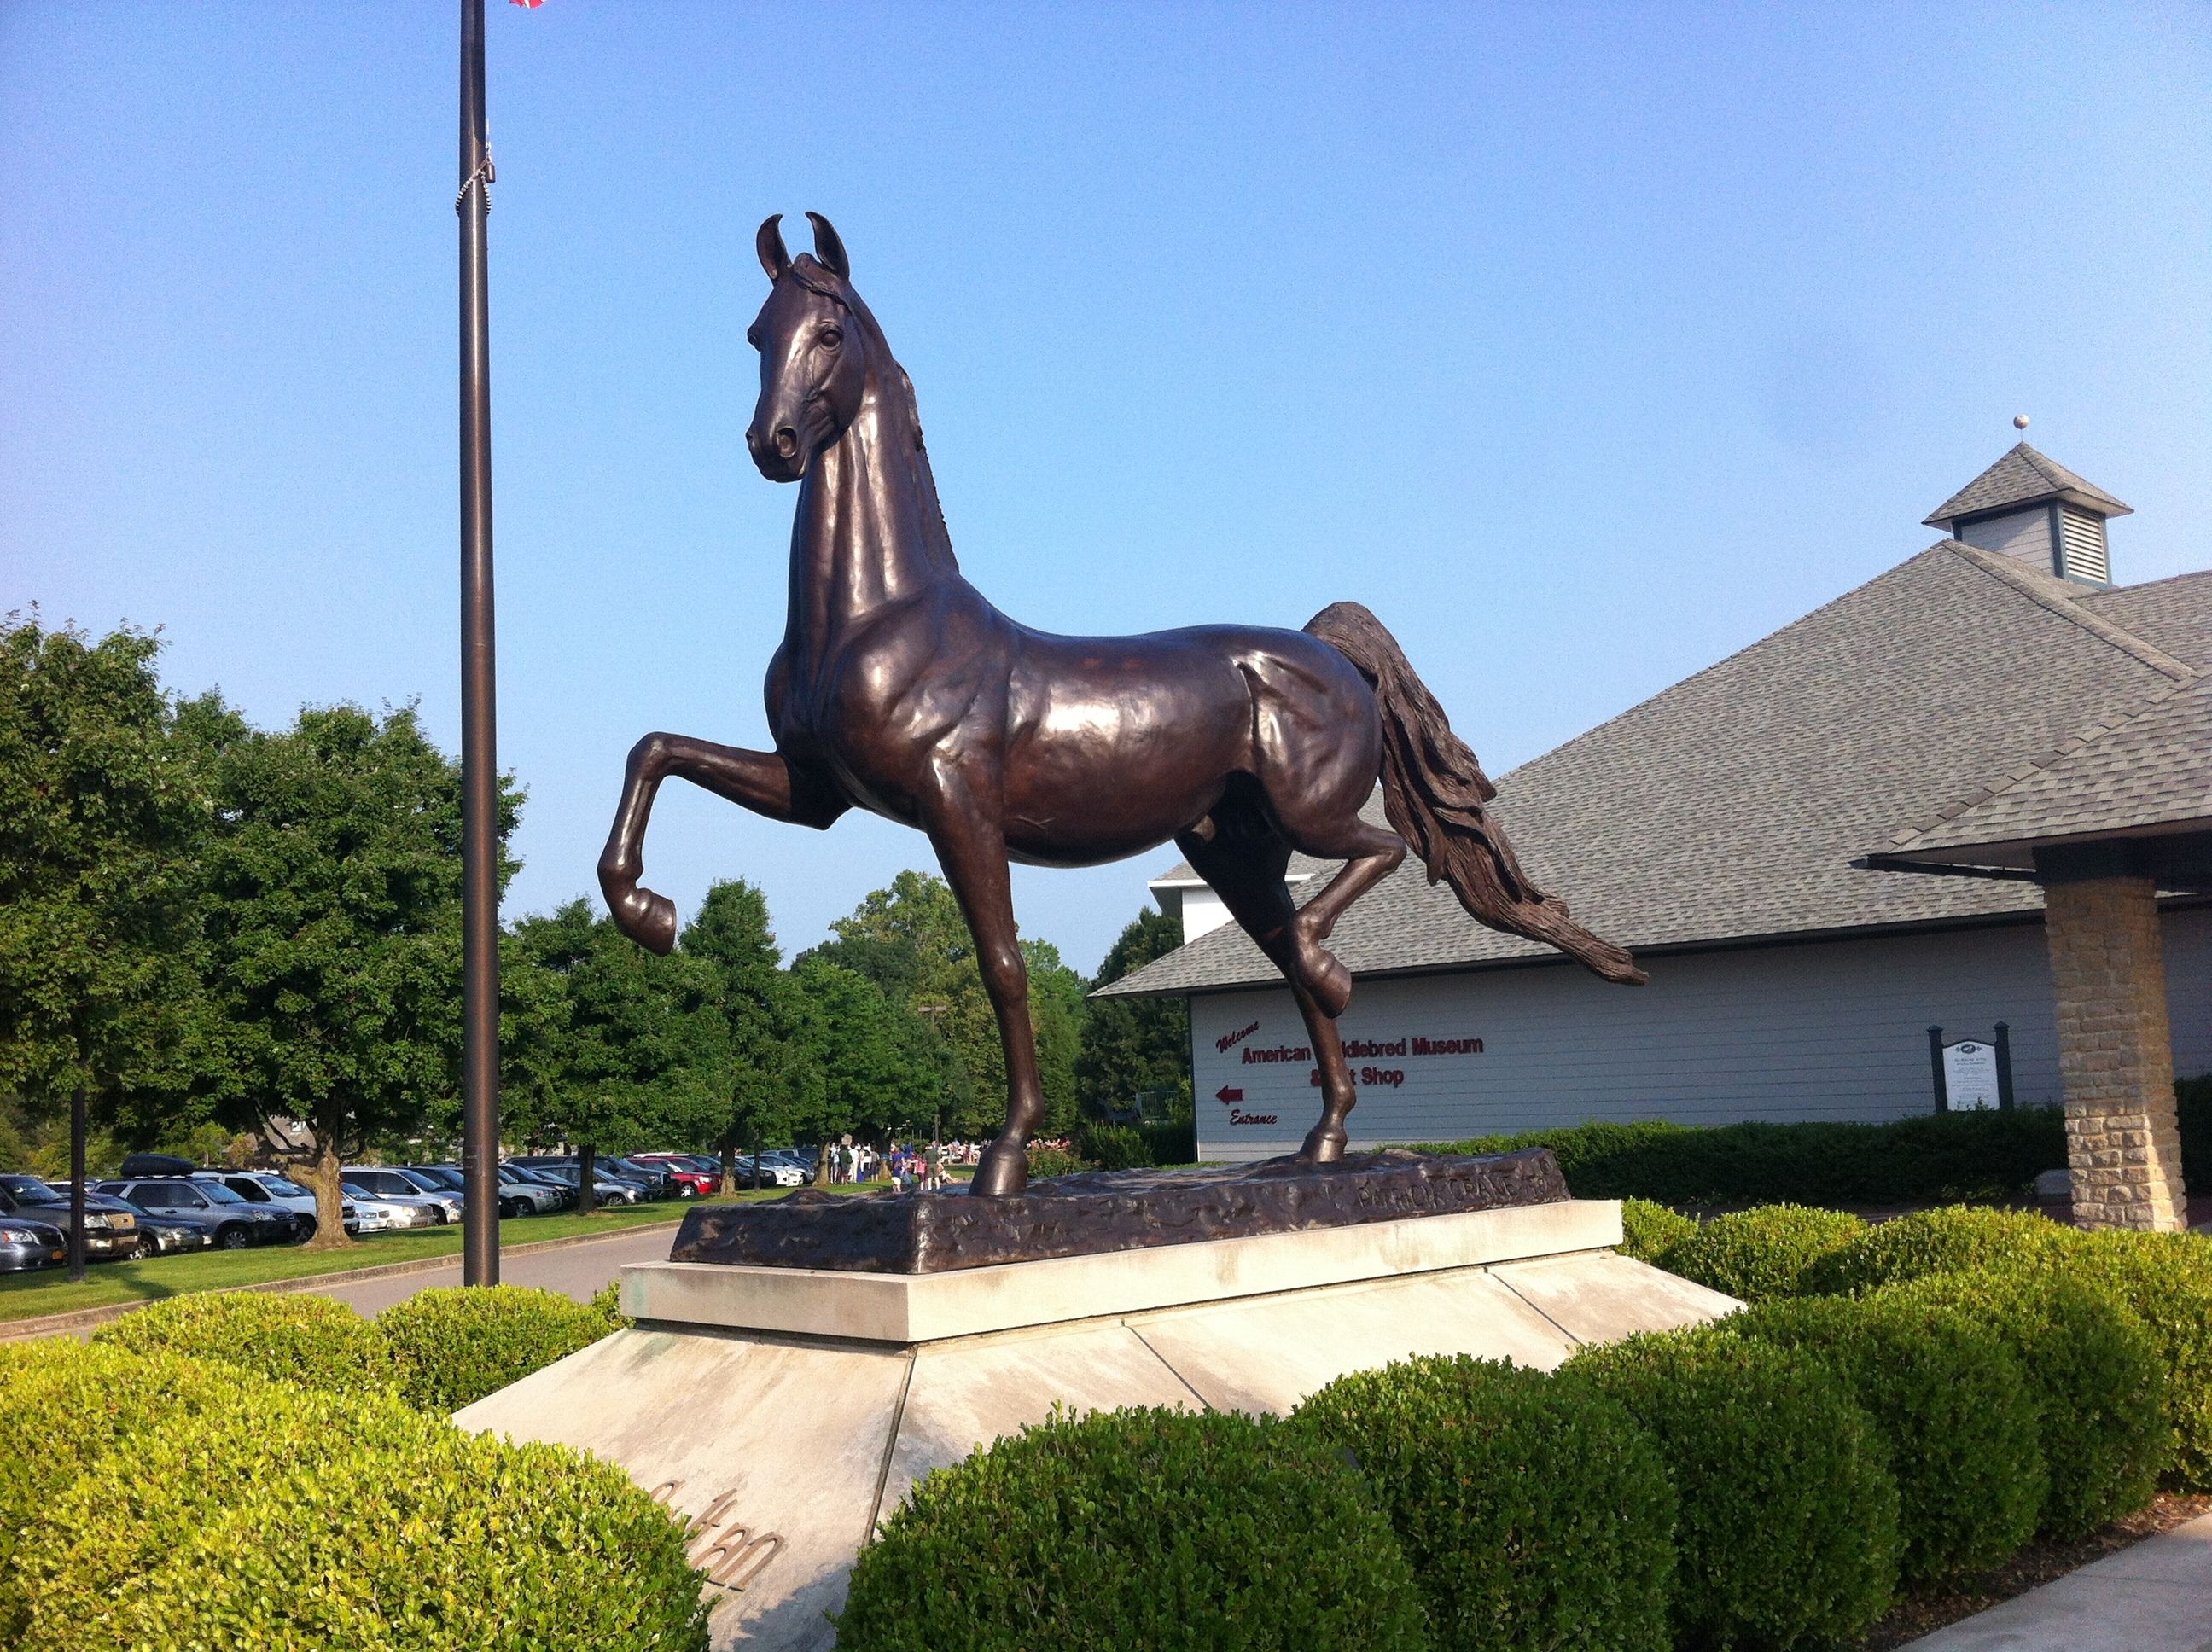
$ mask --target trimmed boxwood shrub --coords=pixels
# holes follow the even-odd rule
[[[2037,1401],[2048,1480],[2041,1529],[2061,1539],[2078,1536],[2146,1504],[2154,1493],[2158,1474],[2171,1453],[2172,1436],[2163,1402],[2164,1379],[2150,1335],[2139,1317],[2110,1291],[2055,1269],[1987,1269],[1937,1275],[1888,1287],[1874,1299],[1957,1309],[2004,1342],[2018,1359]]]
[[[1031,1145],[1028,1151],[1029,1175],[1032,1179],[1040,1180],[1079,1173],[1094,1168],[1071,1152],[1054,1147]]]
[[[1875,1225],[1807,1268],[1802,1289],[1814,1294],[1856,1293],[1936,1274],[1987,1267],[2029,1266],[2048,1260],[2078,1239],[2076,1232],[2033,1212],[1978,1207],[1951,1206],[1915,1212]]]
[[[1663,1652],[1670,1644],[1667,1608],[1674,1557],[1674,1494],[1656,1448],[1618,1404],[1586,1390],[1560,1386],[1540,1371],[1462,1357],[1419,1359],[1340,1378],[1306,1400],[1293,1423],[1351,1452],[1382,1500],[1425,1597],[1431,1637],[1440,1652],[1584,1648],[1615,1652]]]
[[[1658,1443],[1678,1496],[1677,1560],[1672,1616],[1679,1641],[1720,1649],[1856,1640],[1888,1604],[1897,1576],[1899,1494],[1874,1424],[1839,1378],[1813,1355],[1738,1336],[1717,1327],[1639,1335],[1579,1352],[1562,1368],[1558,1381],[1584,1384],[1620,1401]]]
[[[392,1400],[273,1388],[248,1421],[209,1412],[143,1433],[79,1480],[32,1529],[23,1558],[33,1604],[27,1643],[53,1652],[111,1652],[118,1647],[374,1647],[380,1652],[671,1652],[708,1646],[700,1578],[685,1559],[684,1530],[618,1469],[568,1449],[471,1436]]]
[[[1674,1246],[1698,1233],[1698,1224],[1664,1206],[1646,1200],[1632,1198],[1623,1200],[1621,1213],[1624,1234],[1621,1253],[1648,1263],[1664,1266],[1662,1260]]]
[[[1798,1294],[1802,1277],[1811,1264],[1868,1231],[1865,1221],[1846,1212],[1784,1204],[1765,1206],[1720,1217],[1669,1249],[1666,1266],[1669,1271],[1751,1303]]]
[[[2062,1271],[2106,1287],[2126,1302],[2142,1321],[2164,1372],[2166,1406],[2176,1436],[2170,1471],[2175,1483],[2188,1491],[2212,1491],[2212,1239],[2200,1235],[2102,1230],[2087,1235],[2063,1253]]]
[[[1047,1648],[1063,1652],[1142,1647],[1235,1647],[1241,1652],[1408,1652],[1426,1646],[1418,1589],[1389,1521],[1345,1455],[1283,1422],[1240,1414],[1127,1409],[1072,1418],[1063,1413],[923,1478],[858,1558],[837,1632],[840,1652],[1005,1652]]]
[[[453,1412],[599,1340],[621,1326],[595,1303],[581,1304],[557,1292],[530,1287],[502,1286],[428,1289],[385,1310],[376,1322],[392,1351],[404,1399],[422,1410],[441,1413]]]
[[[179,1296],[134,1310],[94,1333],[94,1342],[137,1352],[164,1351],[220,1362],[272,1379],[331,1392],[367,1393],[389,1389],[395,1379],[386,1344],[375,1325],[348,1305],[322,1296],[241,1291]]]
[[[1676,1206],[1790,1202],[1823,1206],[1907,1204],[2003,1200],[2025,1194],[2037,1173],[2067,1161],[2061,1110],[2023,1108],[1925,1114],[1883,1124],[1747,1122],[1720,1127],[1686,1127],[1660,1121],[1589,1124],[1435,1145],[1431,1151],[1493,1153],[1540,1146],[1553,1149],[1571,1187],[1582,1198],[1640,1197]],[[2185,1155],[2191,1138],[2185,1108]]]
[[[1812,1352],[1843,1378],[1881,1434],[1899,1491],[1902,1576],[1914,1584],[1996,1566],[2033,1537],[2045,1502],[2048,1480],[2039,1431],[2039,1411],[2020,1363],[2001,1340],[1955,1310],[1877,1298],[1830,1297],[1771,1302],[1727,1320],[1727,1329],[1736,1334]]]
[[[16,1645],[29,1604],[12,1557],[27,1528],[43,1507],[112,1451],[168,1420],[211,1412],[249,1414],[270,1390],[268,1384],[234,1369],[167,1355],[143,1356],[57,1338],[0,1348],[0,1645]]]

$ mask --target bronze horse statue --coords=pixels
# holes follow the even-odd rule
[[[986,1196],[1020,1192],[1042,1102],[1006,863],[1085,866],[1138,854],[1171,839],[1287,981],[1317,1057],[1323,1107],[1300,1157],[1319,1163],[1340,1158],[1355,1093],[1335,1023],[1352,996],[1350,973],[1324,945],[1346,908],[1399,865],[1410,844],[1481,923],[1557,946],[1614,981],[1643,981],[1628,954],[1570,920],[1566,907],[1531,884],[1486,805],[1495,790],[1387,631],[1357,604],[1327,608],[1300,631],[1216,625],[1122,638],[1067,637],[1029,629],[999,613],[960,574],[938,499],[911,383],[855,289],[840,237],[813,213],[814,255],[790,258],[774,216],[759,227],[756,249],[773,288],[746,337],[761,355],[761,392],[745,443],[763,477],[800,484],[790,552],[787,624],[764,683],[773,751],[751,751],[660,732],[635,746],[598,876],[616,921],[636,942],[665,953],[678,933],[673,904],[641,885],[642,843],[657,787],[675,774],[769,817],[824,829],[855,805],[927,833],[965,916],[1003,1042],[1009,1094],[1004,1130],[984,1152],[971,1190]],[[1320,894],[1297,908],[1284,881],[1291,851],[1346,863]],[[1389,830],[1363,820],[1360,810],[1380,780]]]

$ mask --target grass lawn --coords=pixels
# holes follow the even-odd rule
[[[205,1251],[137,1261],[90,1261],[83,1284],[71,1284],[62,1266],[0,1278],[0,1321],[155,1299],[189,1292],[264,1283],[391,1263],[460,1255],[463,1231],[458,1224],[363,1237],[343,1250],[308,1251],[295,1245],[235,1251]],[[572,1212],[503,1220],[499,1226],[503,1247],[588,1234],[614,1234],[635,1227],[676,1222],[693,1201],[669,1202],[599,1212],[587,1218]],[[738,1194],[742,1202],[775,1198],[777,1190]]]

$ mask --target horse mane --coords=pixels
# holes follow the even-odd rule
[[[879,374],[879,382],[891,399],[896,415],[911,438],[921,491],[927,507],[924,527],[932,533],[933,547],[955,573],[958,568],[926,447],[915,388],[910,377],[894,355],[882,328],[850,282],[807,253],[801,253],[787,266],[785,275],[805,288],[840,306],[861,325],[872,360],[888,365],[890,372]]]

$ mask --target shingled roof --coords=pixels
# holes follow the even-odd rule
[[[1909,824],[1924,829],[1965,798],[1984,798],[2074,741],[2118,727],[2197,673],[2136,629],[2179,638],[2212,599],[2212,574],[2094,594],[1996,554],[1946,540],[1728,659],[1501,778],[1496,806],[1531,874],[1599,934],[1635,948],[1673,947],[2021,916],[2040,908],[2033,884],[1860,870],[1850,865]],[[1480,926],[1412,859],[1349,911],[1330,944],[1357,976],[1557,960],[1556,953]],[[1240,930],[1224,926],[1101,990],[1102,995],[1177,993],[1266,984],[1279,978]],[[1462,719],[1480,745],[1480,720]]]
[[[2087,732],[2030,765],[1980,800],[1956,809],[1924,830],[1896,833],[1886,852],[1904,857],[1941,849],[1994,847],[2013,849],[2009,854],[1989,857],[1992,864],[2027,863],[2024,846],[2036,841],[2148,830],[2212,821],[2212,677],[2199,676],[2154,691],[2142,706],[2106,728]]]
[[[1949,530],[1961,519],[2057,499],[2109,516],[2130,513],[2132,508],[2022,441],[2015,446],[1925,519],[1923,525]]]

